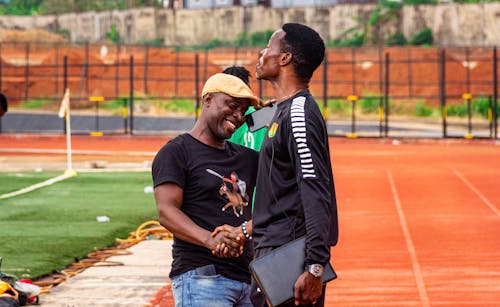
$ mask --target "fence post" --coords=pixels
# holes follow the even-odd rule
[[[328,107],[328,63],[327,52],[325,52],[323,64],[323,116],[326,122],[328,119],[329,112]]]
[[[30,43],[26,43],[25,52],[25,79],[24,96],[24,100],[27,100],[28,98],[29,79],[29,59],[30,47]]]
[[[446,69],[445,54],[445,49],[441,49],[439,55],[438,65],[439,73],[439,77],[440,99],[440,104],[442,116],[442,128],[443,138],[447,138],[447,118],[446,95],[446,82],[445,84],[446,77],[446,73],[445,67]]]
[[[130,134],[133,135],[134,125],[133,126],[134,120],[133,112],[134,108],[134,59],[133,55],[131,55],[129,61],[129,100],[130,120]]]
[[[359,98],[355,95],[349,95],[347,98],[348,103],[351,103],[351,133],[347,133],[346,136],[346,137],[351,138],[357,138],[356,127],[356,115],[355,117],[356,109],[356,103],[358,99]]]
[[[352,82],[351,87],[351,95],[355,95],[356,93],[356,75],[355,71],[356,59],[355,47],[351,48],[351,58],[352,62],[351,63],[351,67],[352,79],[351,77]]]
[[[466,69],[466,81],[467,93],[466,93],[462,95],[464,100],[466,100],[467,105],[468,121],[468,133],[464,135],[464,138],[470,139],[473,138],[472,129],[472,107],[471,109],[472,99],[471,87],[470,76],[470,51],[468,47],[465,47]]]
[[[66,54],[63,59],[63,91],[65,94],[67,87],[68,89],[68,58]],[[67,130],[66,122],[65,118],[62,119],[63,123],[63,132],[65,136],[67,132]]]
[[[122,98],[122,112],[124,120],[124,133],[125,135],[128,134],[128,113],[127,102],[127,98]]]
[[[85,90],[86,96],[90,96],[89,85],[89,62],[89,42],[87,41],[85,45],[85,68],[84,66],[85,72]]]
[[[462,98],[466,101],[467,105],[468,121],[468,133],[464,135],[464,138],[468,139],[472,139],[473,138],[472,129],[472,110],[471,106],[472,100],[472,96],[470,92],[462,94]]]
[[[383,50],[382,46],[379,46],[378,58],[379,72],[379,105],[378,109],[379,123],[379,137],[383,137],[383,125],[384,115],[383,111],[384,99],[382,95],[383,91],[383,83],[384,85],[383,76],[383,59],[382,54]]]
[[[494,138],[497,139],[498,125],[498,120],[497,116],[498,116],[497,112],[498,108],[498,83],[497,52],[497,47],[495,46],[493,50],[493,113],[493,120],[494,134]]]
[[[410,100],[412,97],[413,99],[412,94],[412,58],[411,47],[409,47],[408,50],[408,61],[407,65],[408,73],[408,86]]]
[[[205,47],[204,54],[204,65],[203,76],[203,80],[207,80],[207,74],[208,58],[208,47]],[[260,95],[259,97],[261,97]]]
[[[488,106],[487,115],[489,131],[489,137],[492,138],[493,138],[493,118],[492,113],[493,115],[493,109],[492,111],[493,105],[492,96],[488,96]]]
[[[197,52],[195,55],[195,120],[196,122],[199,116],[200,108],[199,86],[199,56]]]
[[[384,95],[385,99],[385,137],[388,137],[389,123],[389,79],[390,81],[389,75],[390,77],[389,70],[390,60],[389,53],[385,53],[385,91]]]
[[[119,82],[120,78],[119,74],[120,60],[120,49],[121,47],[118,43],[116,46],[115,71],[115,97],[118,98],[119,96]]]

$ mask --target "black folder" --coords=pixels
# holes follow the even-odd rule
[[[293,288],[296,281],[300,275],[304,272],[306,238],[302,237],[284,245],[261,257],[250,262],[250,270],[260,289],[263,293],[269,306],[273,307],[291,301],[294,297]],[[324,268],[323,277],[323,284],[338,277],[329,262]]]

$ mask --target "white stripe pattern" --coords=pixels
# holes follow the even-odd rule
[[[297,152],[300,158],[301,170],[303,178],[316,178],[313,161],[312,162],[310,150],[307,145],[306,133],[305,113],[304,109],[305,101],[305,97],[296,97],[293,101],[291,107],[291,120],[292,132],[294,137],[297,144]]]

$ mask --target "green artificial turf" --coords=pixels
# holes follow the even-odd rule
[[[58,172],[50,171],[52,172],[47,172],[41,171],[43,172],[0,172],[0,195],[12,192],[26,187],[46,180],[63,174],[62,172]]]
[[[4,258],[0,271],[20,277],[35,278],[51,273],[55,270],[63,268],[78,259],[82,258],[95,249],[115,245],[115,238],[125,238],[143,222],[157,219],[153,193],[144,193],[144,187],[152,185],[150,172],[115,172],[113,173],[79,173],[77,176],[31,192],[6,199],[0,200],[0,257]],[[16,178],[18,188],[24,178],[27,186],[36,183],[29,177],[12,176],[12,173],[0,173],[0,181],[4,184],[6,178]],[[108,216],[111,222],[98,222],[96,216]],[[39,177],[40,181],[47,179]]]

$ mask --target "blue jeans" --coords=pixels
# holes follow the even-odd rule
[[[191,307],[224,307],[234,306],[253,307],[250,298],[250,285],[246,283],[226,278],[220,275],[206,276],[199,275],[193,270],[171,278],[171,281],[173,294],[175,302],[175,307],[182,307],[186,306]]]

